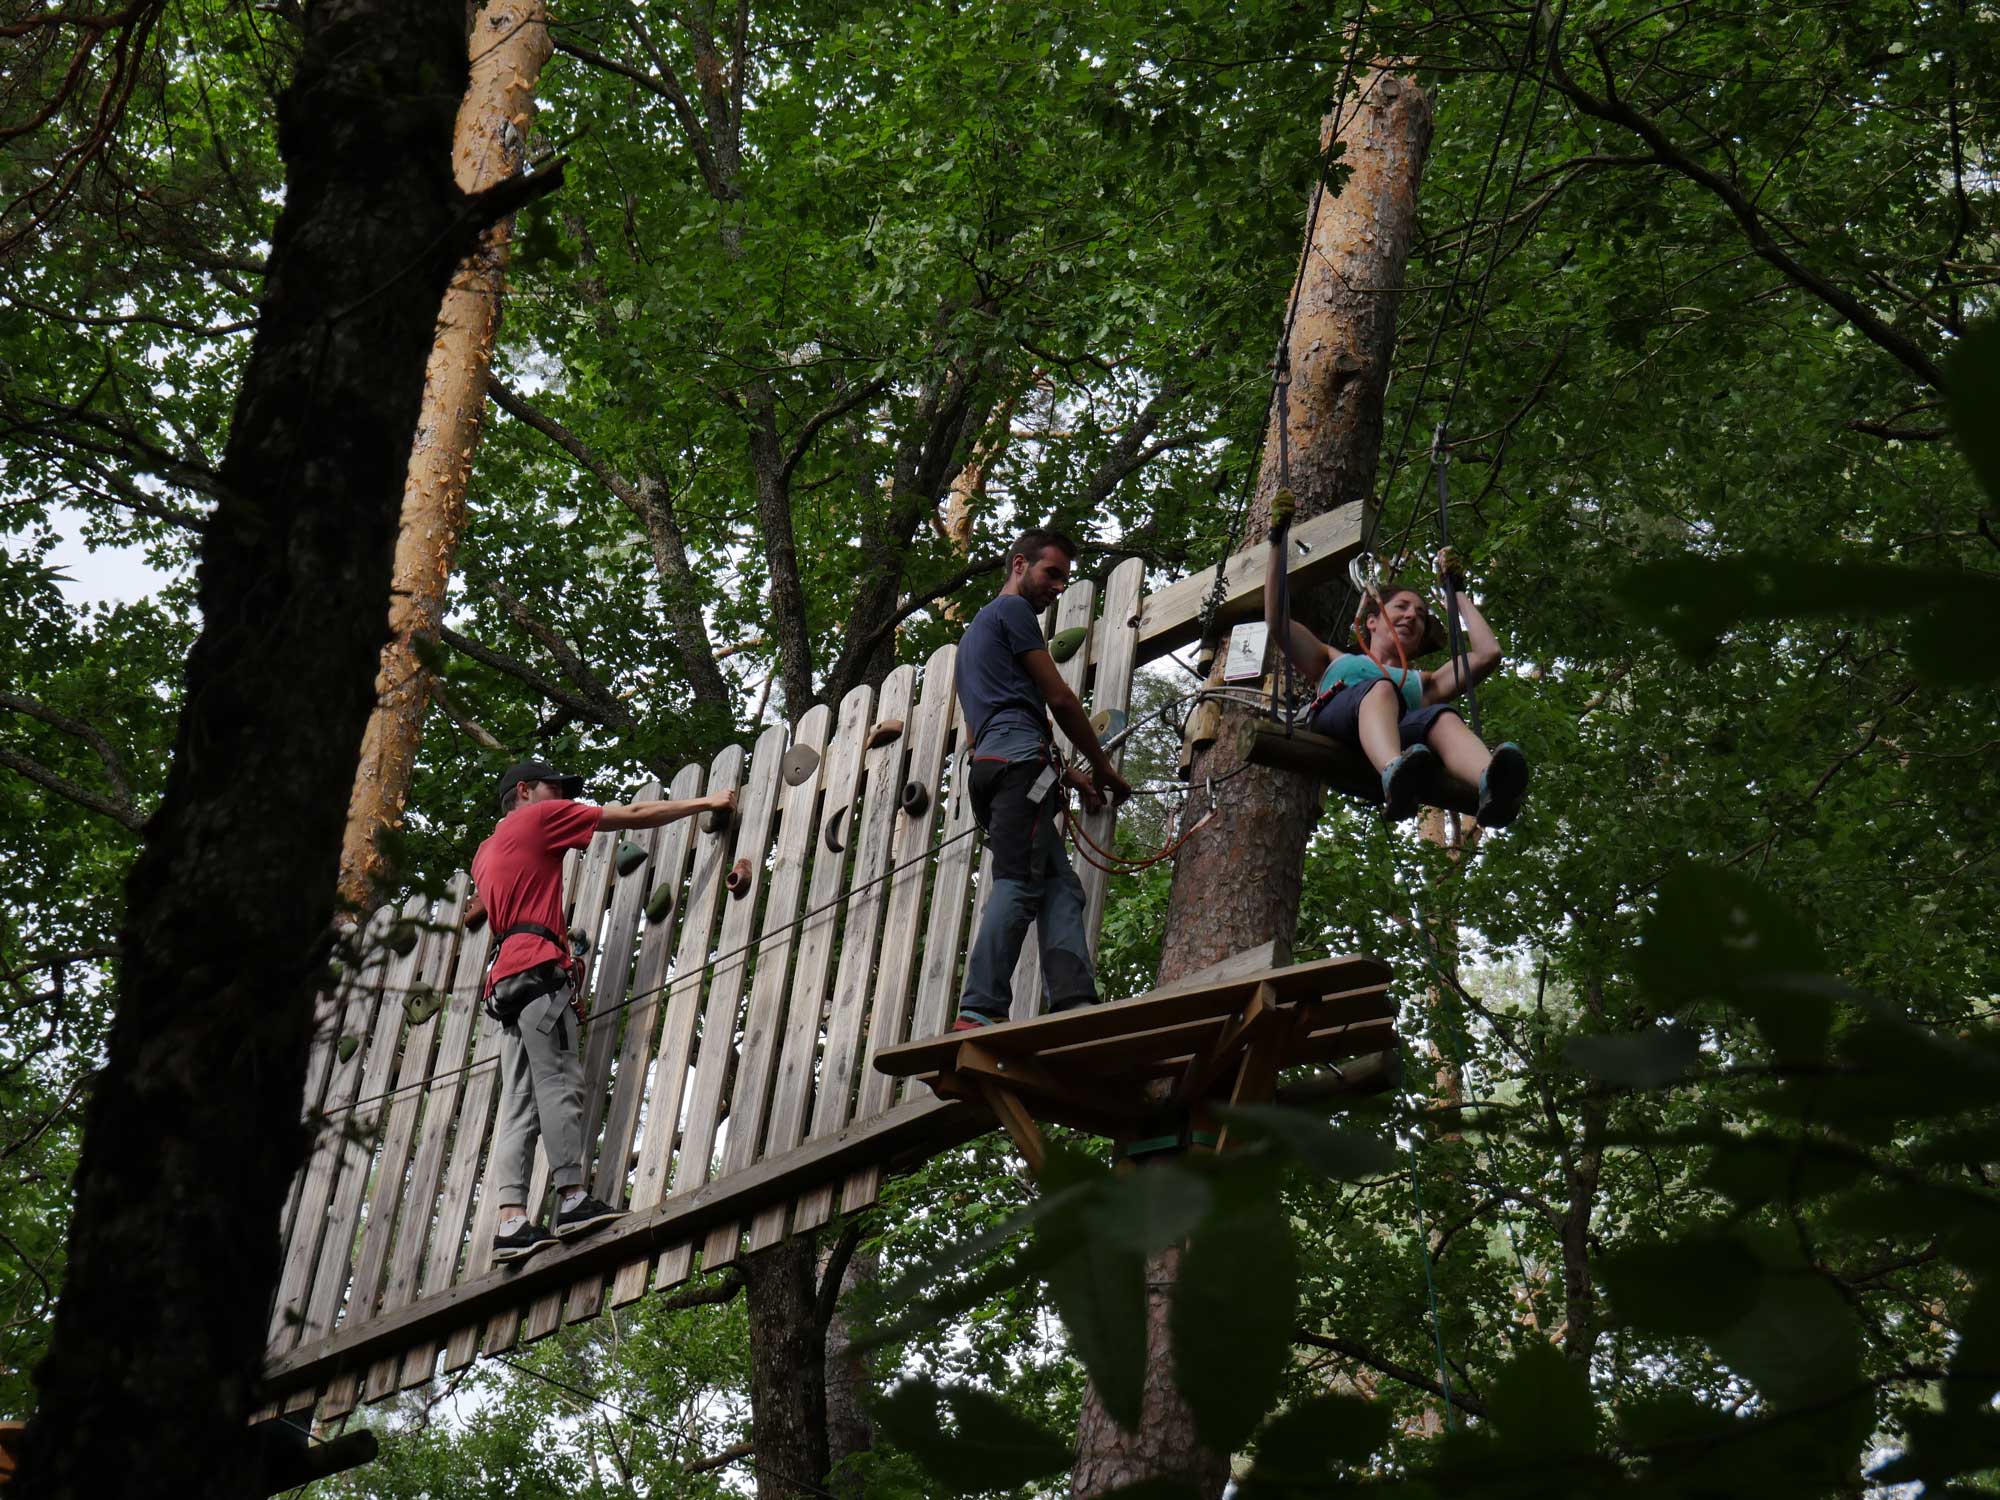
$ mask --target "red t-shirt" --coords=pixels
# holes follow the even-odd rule
[[[561,798],[521,805],[500,820],[493,834],[481,844],[472,861],[472,876],[495,933],[525,922],[534,922],[554,932],[564,932],[561,898],[562,856],[566,850],[585,847],[598,829],[602,808]],[[487,990],[500,980],[566,955],[562,949],[538,935],[522,933],[504,939],[487,978]]]

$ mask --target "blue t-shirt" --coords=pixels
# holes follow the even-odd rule
[[[1049,740],[1046,703],[1019,659],[1024,653],[1048,650],[1035,611],[1024,597],[1006,593],[981,609],[967,628],[957,653],[955,685],[964,720],[969,729],[975,753],[1018,759],[1034,757]]]
[[[1321,694],[1327,694],[1339,688],[1381,679],[1389,681],[1398,688],[1408,709],[1413,710],[1421,706],[1423,695],[1423,673],[1415,668],[1386,669],[1366,655],[1356,652],[1342,652],[1335,655],[1322,677],[1320,687]]]

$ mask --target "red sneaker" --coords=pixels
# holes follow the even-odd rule
[[[977,1031],[985,1029],[987,1023],[966,1015],[960,1015],[953,1023],[951,1031],[955,1033],[969,1031]]]

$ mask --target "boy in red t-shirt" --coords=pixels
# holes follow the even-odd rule
[[[536,761],[511,766],[499,784],[502,819],[474,856],[471,871],[477,890],[468,920],[482,912],[493,924],[496,946],[484,990],[488,1010],[503,1024],[500,1062],[503,1084],[494,1160],[498,1206],[493,1257],[496,1263],[520,1259],[558,1241],[589,1232],[622,1213],[584,1191],[581,1068],[568,1019],[578,969],[563,932],[561,879],[563,852],[586,846],[597,831],[651,828],[709,810],[734,810],[734,791],[686,800],[597,806],[572,800],[582,791],[582,781]],[[537,1137],[545,1146],[558,1199],[553,1234],[529,1217],[526,1205],[528,1174]]]

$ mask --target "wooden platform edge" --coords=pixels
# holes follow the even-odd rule
[[[524,1307],[541,1296],[565,1290],[581,1275],[613,1271],[628,1261],[679,1245],[719,1224],[785,1200],[811,1185],[834,1180],[851,1168],[949,1148],[992,1128],[983,1110],[927,1099],[908,1102],[882,1115],[690,1191],[670,1197],[571,1247],[546,1251],[517,1270],[497,1270],[406,1305],[395,1314],[341,1329],[266,1366],[260,1398],[266,1401],[365,1370],[371,1362],[425,1340],[443,1337],[487,1315],[497,1303]]]

